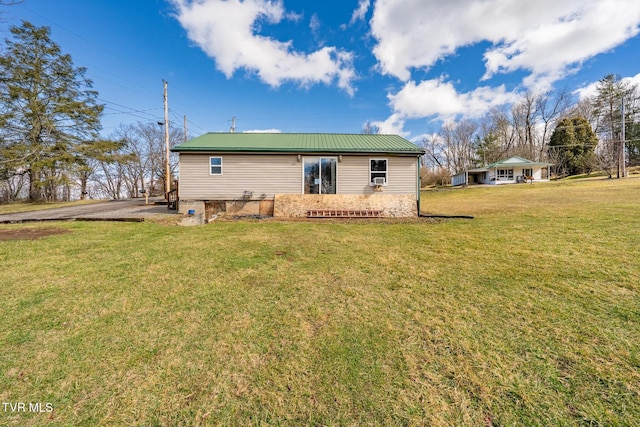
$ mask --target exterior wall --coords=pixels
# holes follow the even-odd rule
[[[337,195],[330,194],[326,195],[290,194],[276,195],[274,206],[274,217],[306,217],[307,211],[311,209],[362,210],[366,209],[382,211],[382,216],[389,217],[414,217],[418,215],[416,199],[414,195],[381,194],[377,193],[368,195]]]
[[[180,173],[179,198],[187,200],[242,200],[245,192],[253,192],[253,199],[273,199],[276,193],[300,193],[302,184],[302,163],[297,161],[297,156],[291,155],[268,155],[190,154],[180,153]],[[210,175],[209,160],[210,156],[218,156],[223,158],[222,175]]]
[[[543,179],[542,176],[542,169],[544,168],[540,168],[538,169],[534,168],[533,171],[533,175],[534,181],[540,181],[544,180],[545,181],[549,181],[549,173],[547,170],[547,177]]]
[[[492,169],[488,175],[490,175],[484,183],[491,184],[499,185],[506,184],[513,184],[517,183],[516,178],[523,175],[523,169],[532,169],[534,181],[543,181],[542,176],[542,168],[533,166],[534,167],[503,167],[498,169],[513,169],[514,175],[513,180],[502,179],[498,181],[499,180],[491,180],[497,174],[496,170]],[[544,181],[548,181],[547,177]]]
[[[463,172],[452,176],[452,186],[457,186],[464,185],[468,184],[467,179],[468,179],[467,172]]]
[[[294,154],[286,155],[202,154],[180,153],[180,174],[179,197],[183,200],[220,200],[235,201],[242,200],[246,192],[252,192],[251,200],[273,200],[276,194],[303,194],[303,162]],[[369,185],[369,158],[388,158],[387,186],[382,187],[382,194],[410,194],[417,198],[417,157],[399,157],[379,155],[363,156],[350,156],[343,155],[342,160],[337,163],[337,194],[376,194],[375,187]],[[210,175],[209,160],[211,156],[222,157],[222,175]],[[338,157],[327,154],[326,157]]]
[[[337,194],[376,194],[375,187],[369,185],[369,159],[378,158],[388,159],[387,185],[382,188],[382,194],[411,194],[416,195],[417,187],[417,161],[416,157],[396,157],[380,155],[381,156],[372,155],[370,156],[343,156],[342,161],[338,162],[337,169]]]
[[[207,202],[199,200],[180,200],[178,213],[186,215],[192,210],[195,216],[202,215],[206,221],[217,214],[242,215],[265,215],[272,216],[274,209],[274,200],[235,201]]]
[[[190,211],[194,211],[194,216],[205,218],[205,204],[203,201],[195,200],[180,200],[178,204],[178,213],[185,215]]]

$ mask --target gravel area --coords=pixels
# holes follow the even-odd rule
[[[99,220],[101,219],[108,220],[132,221],[139,220],[159,214],[177,214],[177,212],[168,210],[166,205],[156,205],[152,204],[146,205],[144,199],[128,199],[126,200],[116,200],[108,201],[92,204],[40,210],[36,211],[5,214],[0,215],[0,223],[12,223],[42,221],[69,220],[76,219]],[[156,200],[149,199],[151,204]]]

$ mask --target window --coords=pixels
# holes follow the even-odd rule
[[[388,171],[388,163],[387,159],[370,159],[369,177],[370,175],[369,181],[370,185],[374,185],[374,177],[375,178],[384,178],[384,184],[382,185],[387,185],[388,181],[387,173]],[[380,180],[375,180],[376,181]]]
[[[304,194],[336,194],[337,183],[336,176],[337,158],[329,158],[305,157],[303,164],[303,176]]]
[[[514,173],[513,169],[498,169],[497,172],[498,179],[513,180],[514,178]]]
[[[533,170],[530,168],[527,168],[523,169],[523,176],[528,177],[532,177],[533,175]]]
[[[210,175],[222,175],[222,157],[210,157]]]

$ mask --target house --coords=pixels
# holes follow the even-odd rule
[[[370,216],[405,217],[418,215],[420,191],[419,184],[420,158],[425,152],[412,143],[397,135],[357,134],[208,133],[174,147],[171,151],[179,153],[179,209],[181,213],[202,214],[206,220],[217,214],[257,214],[287,217],[330,216]]]
[[[456,186],[460,185],[481,184],[495,185],[504,184],[510,184],[522,182],[545,181],[549,181],[549,169],[552,164],[543,162],[534,162],[518,156],[515,156],[493,163],[481,168],[470,169],[452,176],[452,185]]]

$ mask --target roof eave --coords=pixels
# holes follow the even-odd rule
[[[550,163],[535,162],[527,163],[501,163],[497,162],[489,165],[486,167],[490,169],[496,168],[517,167],[538,166],[551,166],[554,164]]]
[[[415,156],[424,155],[425,151],[408,150],[404,151],[398,150],[375,150],[329,149],[280,149],[276,148],[255,150],[257,149],[236,149],[208,147],[176,147],[171,149],[171,152],[182,153],[217,153],[240,154],[330,154],[341,154],[364,155],[404,155]]]

